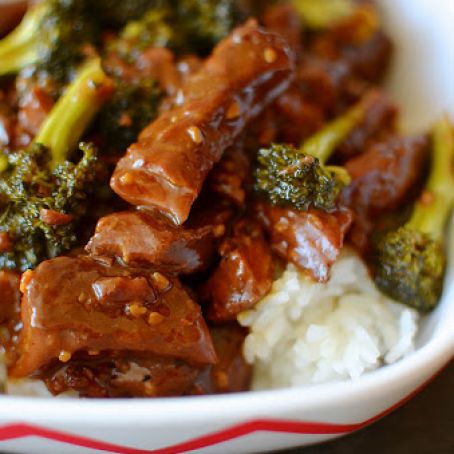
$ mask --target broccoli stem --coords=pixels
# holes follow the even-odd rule
[[[38,51],[36,43],[36,36],[39,31],[39,25],[47,10],[41,2],[29,8],[18,26],[4,38],[0,42],[0,75],[5,75],[17,72],[27,66],[35,63],[38,59]]]
[[[77,75],[74,81],[69,85],[64,93],[59,99],[45,120],[33,142],[44,145],[52,151],[51,167],[55,168],[58,164],[64,161],[77,146],[83,134],[105,102],[108,94],[110,94],[111,82],[103,70],[99,59],[95,58],[84,65]]]
[[[454,202],[454,177],[453,173],[454,155],[454,132],[448,117],[444,116],[435,124],[432,133],[431,170],[424,189],[424,193],[425,197],[420,198],[416,203],[411,217],[406,226],[414,230],[419,231],[428,235],[434,240],[441,240],[443,236],[445,226]]]
[[[353,0],[325,0],[321,1],[313,0],[293,0],[291,2],[304,25],[309,28],[316,29],[326,28],[333,23],[349,15],[354,11],[355,3]]]
[[[317,158],[323,165],[329,159],[334,151],[358,125],[364,117],[367,106],[367,97],[349,109],[343,114],[328,124],[304,142],[300,148],[301,154],[310,155]]]

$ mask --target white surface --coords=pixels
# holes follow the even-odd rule
[[[397,402],[427,380],[451,358],[454,352],[454,249],[450,248],[451,259],[443,298],[438,308],[424,322],[417,351],[398,363],[380,369],[353,381],[300,388],[246,393],[237,395],[213,396],[179,399],[86,401],[0,397],[0,427],[9,422],[26,421],[123,445],[150,449],[174,444],[201,434],[206,434],[249,419],[260,418],[351,423],[366,420]],[[395,67],[390,79],[392,91],[403,106],[404,123],[411,129],[426,128],[440,111],[449,109],[454,117],[454,49],[454,0],[382,0],[382,6],[393,36],[398,42]],[[269,434],[265,436],[259,433],[218,447],[217,452],[249,452],[309,443],[330,438],[329,436]],[[0,443],[0,447],[12,452],[45,453],[83,452],[82,449],[63,450],[66,445],[29,439]],[[454,246],[454,232],[451,232],[451,246]],[[216,452],[211,447],[203,452]]]

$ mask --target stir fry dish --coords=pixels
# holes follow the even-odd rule
[[[411,352],[419,314],[433,310],[441,296],[446,265],[445,229],[454,201],[454,129],[447,116],[438,119],[426,134],[403,136],[398,129],[399,110],[381,86],[390,65],[393,47],[382,26],[375,4],[368,0],[313,1],[161,0],[44,0],[31,4],[19,24],[0,39],[0,363],[4,362],[8,375],[0,379],[0,389],[7,393],[27,382],[45,384],[49,393],[94,397],[162,397],[233,392],[354,377]],[[352,352],[373,342],[374,357]]]

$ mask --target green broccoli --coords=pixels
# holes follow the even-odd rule
[[[0,75],[15,74],[28,65],[32,65],[39,71],[43,71],[59,83],[63,85],[71,79],[75,67],[84,60],[87,53],[87,46],[97,42],[99,33],[98,27],[88,11],[87,6],[88,2],[84,0],[45,0],[31,6],[16,29],[0,41]]]
[[[352,14],[355,9],[355,0],[291,0],[291,2],[304,25],[308,28],[315,29],[321,29],[327,27],[336,21]]]
[[[328,211],[334,210],[336,206],[336,200],[342,188],[349,183],[350,179],[348,174],[344,168],[324,165],[337,147],[362,120],[365,113],[367,101],[362,100],[348,111],[327,125],[309,139],[298,149],[286,144],[273,144],[268,148],[259,149],[255,174],[255,189],[265,195],[273,205],[289,205],[301,210],[307,210],[312,207]]]
[[[158,2],[141,17],[128,23],[120,33],[119,39],[115,40],[110,49],[126,60],[134,59],[135,55],[150,47],[167,47],[179,55],[193,53],[204,55],[208,54],[216,43],[226,36],[229,32],[244,16],[239,6],[240,1],[220,0],[172,0],[165,2]]]
[[[117,39],[109,46],[110,50],[116,53],[126,61],[134,60],[137,55],[146,49],[152,47],[167,47],[175,50],[180,49],[185,41],[182,31],[176,25],[176,12],[169,6],[164,6],[159,8],[153,8],[145,14],[139,19],[131,21],[122,29]]]
[[[214,45],[222,39],[241,21],[242,17],[240,13],[239,5],[240,1],[224,0],[182,0],[177,3],[178,23],[184,31],[186,48],[187,47],[186,51],[205,55],[209,53]]]
[[[77,243],[76,229],[78,221],[85,211],[86,205],[86,194],[92,190],[97,172],[97,155],[93,145],[79,144],[83,156],[77,165],[68,161],[84,132],[105,101],[110,81],[101,69],[99,58],[87,63],[80,71],[53,108],[44,122],[33,143],[26,149],[8,155],[4,153],[0,157],[0,231],[7,235],[12,247],[8,250],[0,252],[0,268],[24,270],[36,266],[40,261],[68,250]]]
[[[50,167],[54,167],[65,160],[76,147],[83,133],[88,127],[110,96],[113,87],[113,83],[104,72],[98,58],[94,58],[80,68],[78,74],[59,99],[42,125],[34,141],[49,148],[52,156]]]
[[[153,80],[146,79],[127,83],[119,81],[116,82],[114,94],[101,111],[95,126],[95,130],[100,133],[104,140],[103,149],[110,153],[124,152],[127,147],[132,143],[136,141],[139,134],[157,115],[162,93]]]
[[[90,7],[92,12],[100,24],[115,29],[117,29],[124,26],[127,22],[139,19],[148,11],[154,8],[158,8],[166,3],[167,0],[127,0],[123,1],[113,0],[96,0],[92,2]]]
[[[454,203],[454,178],[453,171],[454,147],[454,130],[448,119],[443,117],[434,127],[432,137],[433,141],[430,172],[422,195],[415,205],[410,220],[403,226],[386,234],[379,240],[376,248],[375,279],[377,286],[388,295],[397,300],[421,311],[430,311],[436,306],[442,291],[446,260],[443,237],[445,226]]]
[[[34,144],[27,149],[8,155],[9,168],[0,176],[0,232],[7,233],[13,249],[0,252],[0,268],[15,269],[21,271],[34,267],[41,261],[58,255],[68,250],[77,244],[76,221],[84,214],[86,205],[86,194],[95,181],[97,156],[94,147],[88,144],[79,145],[84,155],[77,165],[67,161],[49,171],[50,149],[39,144]]]

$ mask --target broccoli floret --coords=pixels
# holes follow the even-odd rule
[[[109,102],[103,107],[95,127],[96,131],[101,134],[105,142],[103,149],[111,153],[122,152],[132,143],[136,140],[140,132],[157,116],[159,104],[162,94],[154,81],[146,80],[127,83],[119,81],[116,84],[115,91]]]
[[[24,150],[7,155],[0,155],[0,232],[6,233],[12,244],[11,250],[3,251],[0,255],[0,268],[6,268],[22,270],[36,266],[40,261],[68,250],[77,243],[76,229],[78,221],[85,211],[86,192],[91,191],[97,169],[97,157],[93,146],[83,144],[79,146],[84,155],[77,165],[68,161],[68,157],[72,154],[85,130],[106,99],[106,90],[109,86],[109,80],[102,71],[99,60],[95,59],[84,66],[50,112],[31,146]]]
[[[454,130],[448,119],[444,118],[435,125],[432,135],[432,151],[430,172],[424,188],[422,197],[415,204],[412,216],[406,224],[395,231],[389,232],[380,239],[376,247],[375,280],[378,287],[384,292],[396,300],[422,311],[430,311],[436,306],[441,294],[446,260],[443,237],[446,223],[454,203],[454,178],[453,171],[454,147]]]
[[[87,47],[97,42],[99,33],[98,26],[88,12],[87,1],[83,0],[45,0],[30,7],[18,27],[0,41],[0,75],[4,75],[18,72],[26,66],[33,65],[37,71],[43,71],[51,77],[58,83],[64,84],[70,80],[75,67],[84,59],[87,53]]]
[[[172,0],[165,2],[159,2],[139,19],[129,22],[120,33],[119,39],[112,44],[111,49],[126,60],[133,59],[136,54],[150,47],[168,47],[179,55],[193,53],[204,55],[210,52],[213,46],[228,34],[231,29],[244,17],[238,1],[222,0]]]
[[[92,12],[96,17],[99,23],[115,29],[124,26],[127,22],[139,19],[148,11],[153,8],[157,8],[165,4],[167,0],[127,0],[123,1],[113,0],[96,0],[92,2],[91,7]]]
[[[167,47],[176,50],[181,49],[185,41],[184,32],[177,27],[176,22],[176,12],[169,7],[164,6],[159,8],[154,8],[149,11],[140,19],[129,22],[120,33],[119,37],[110,45],[110,50],[115,52],[126,61],[134,59],[137,54],[150,47]]]
[[[301,210],[306,210],[312,207],[328,211],[334,210],[336,206],[336,200],[342,188],[349,183],[349,177],[347,171],[340,167],[324,165],[337,147],[362,120],[366,109],[367,100],[362,100],[348,111],[327,125],[321,130],[310,138],[298,149],[289,145],[278,145],[274,144],[269,148],[259,149],[255,174],[255,189],[266,196],[273,205],[289,205]]]
[[[191,45],[188,50],[194,52],[204,55],[210,52],[213,46],[227,35],[230,31],[242,19],[239,10],[238,1],[226,0],[183,0],[178,3],[178,12],[179,18],[178,22],[185,31],[187,45]]]
[[[85,213],[87,192],[92,186],[96,173],[96,152],[91,144],[80,144],[84,156],[77,165],[66,161],[51,171],[49,170],[50,150],[46,147],[39,144],[34,144],[27,149],[8,156],[9,169],[2,173],[0,180],[0,232],[7,233],[13,249],[0,253],[0,268],[14,269],[24,271],[35,266],[41,261],[58,255],[68,250],[77,244],[76,228],[78,219]]]

